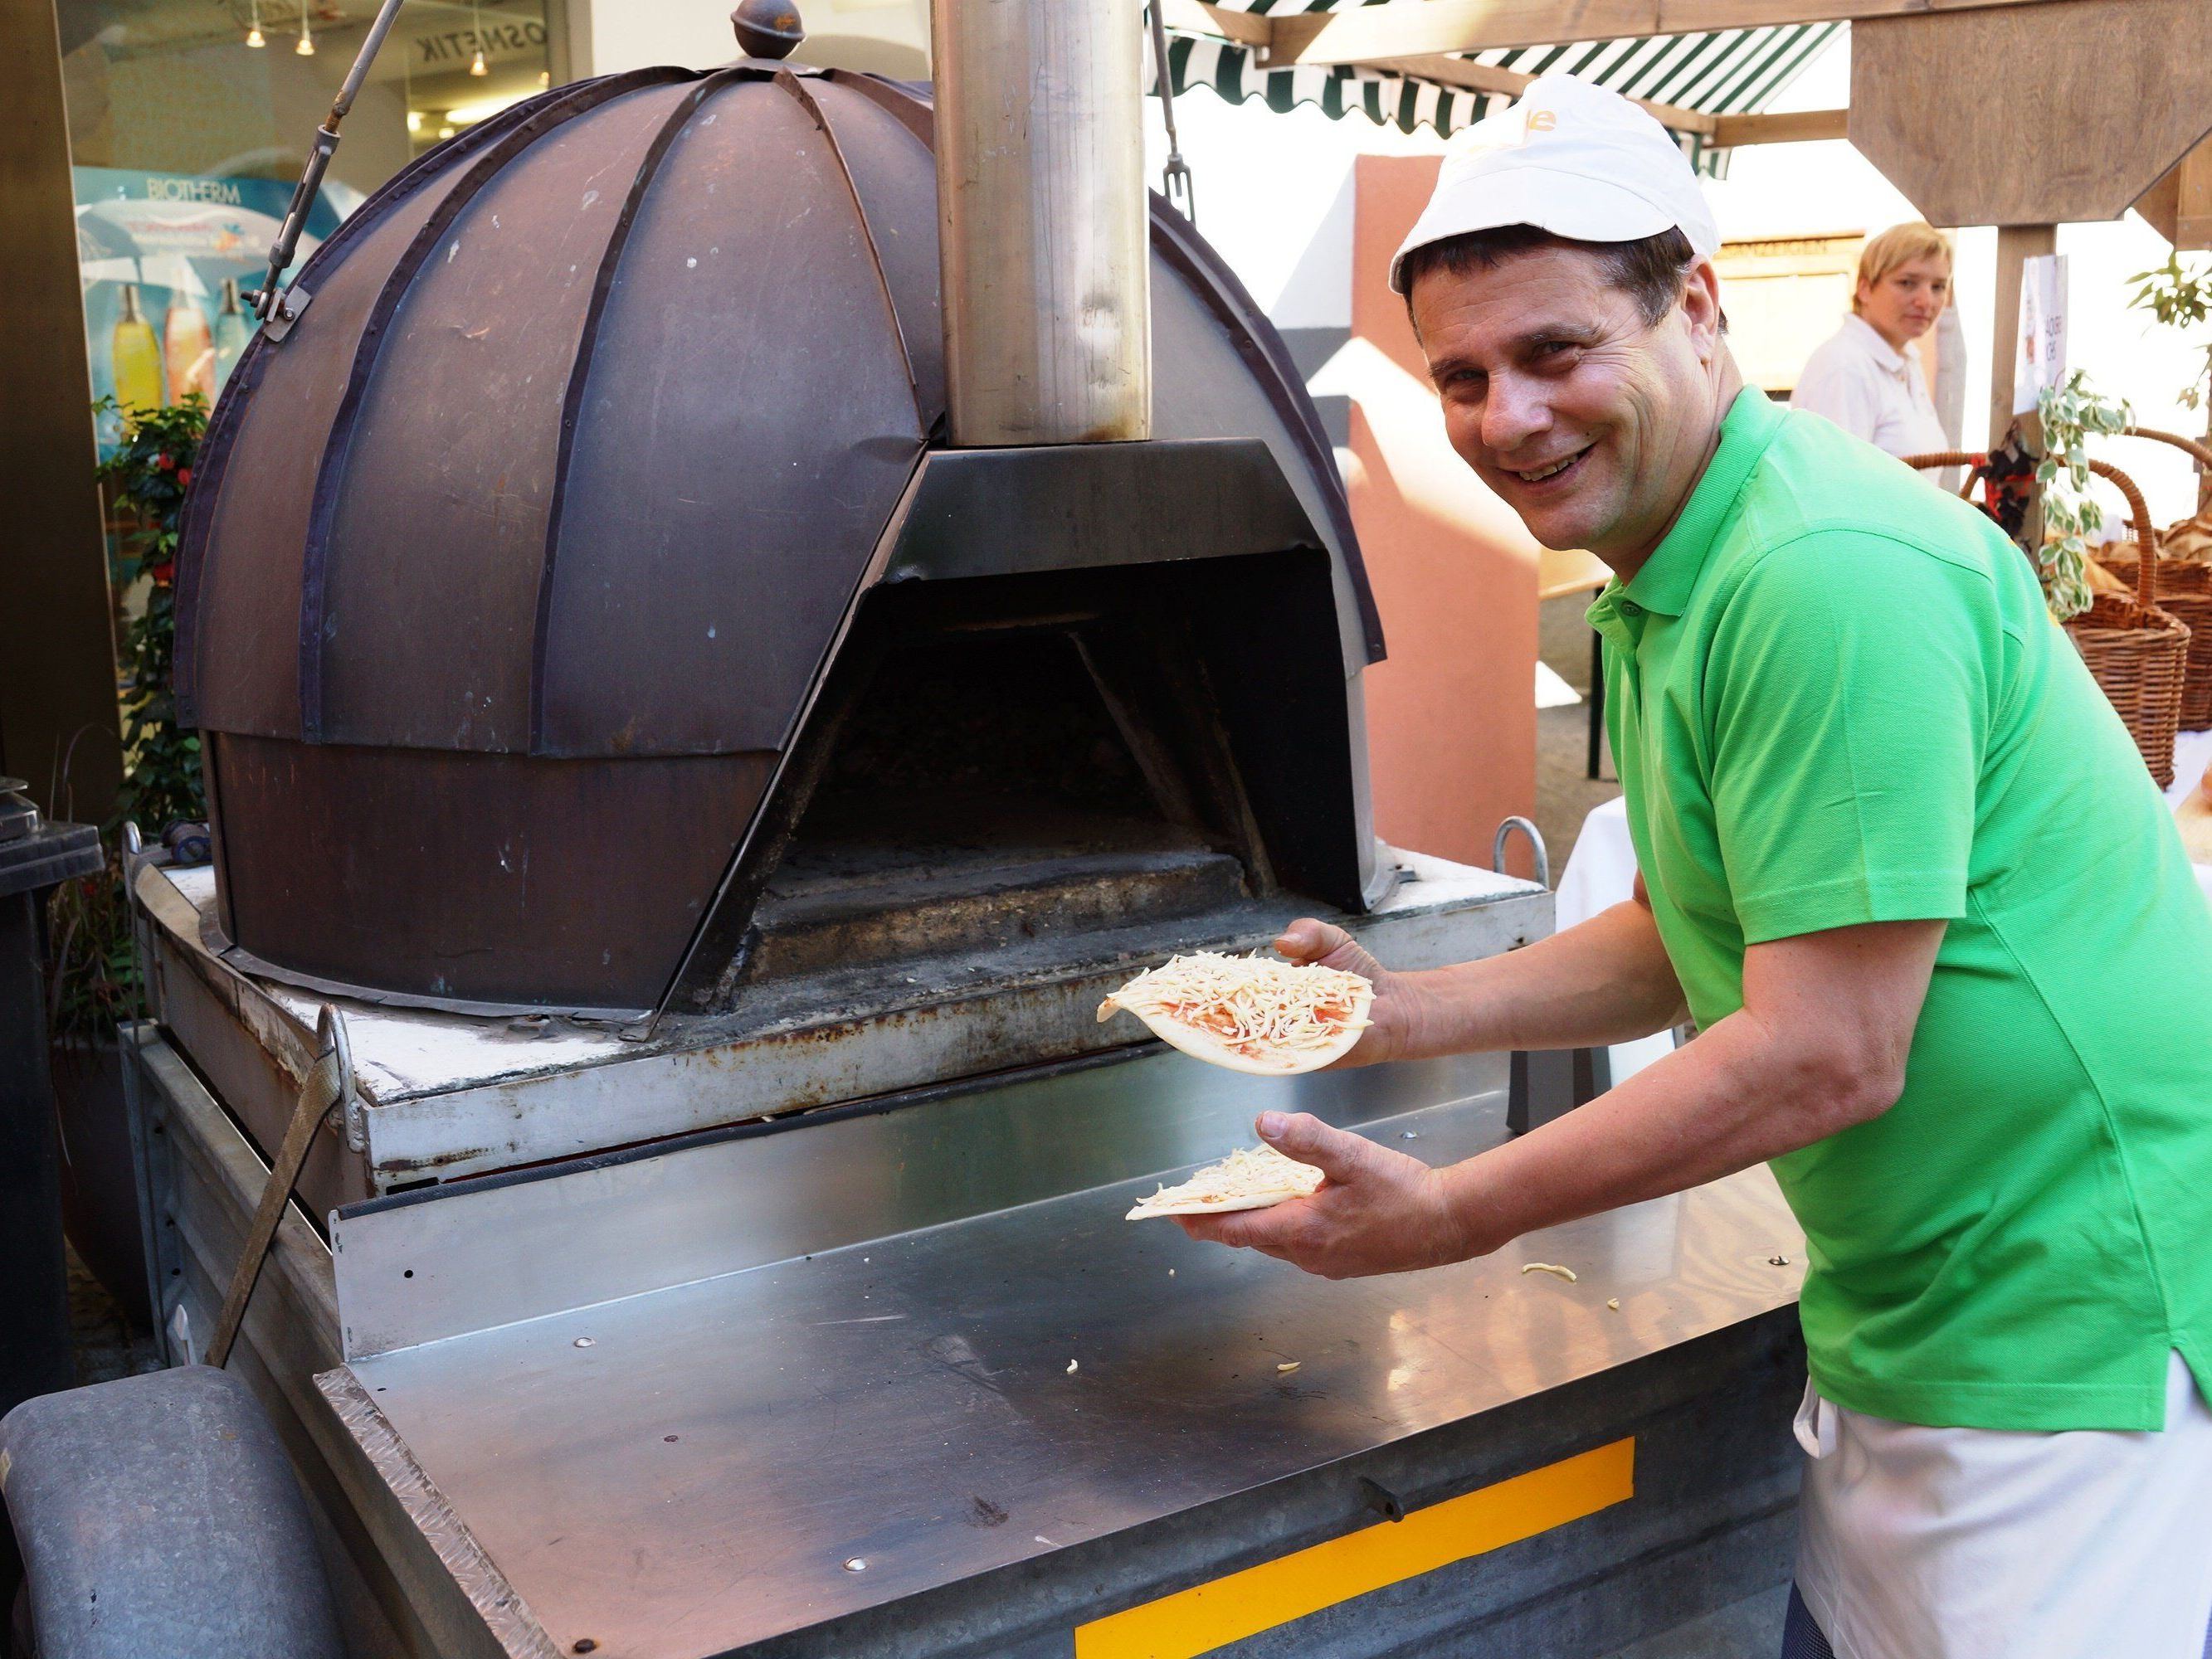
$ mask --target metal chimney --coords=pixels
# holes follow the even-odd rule
[[[1152,434],[1152,383],[1147,202],[1143,171],[1140,0],[933,0],[936,142],[950,430],[954,445],[974,447],[1145,440]]]

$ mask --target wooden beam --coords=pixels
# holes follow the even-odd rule
[[[2116,220],[2212,129],[2212,6],[2204,0],[2063,0],[2064,15],[2017,8],[1882,18],[1853,27],[1850,141],[1930,222],[1938,225],[2033,225]]]
[[[2180,252],[2212,247],[2212,138],[2197,144],[2134,204],[2136,211]]]
[[[1989,445],[1996,446],[2014,418],[2012,409],[2025,263],[2028,258],[2056,252],[2056,225],[2045,224],[2001,227],[1996,246],[1994,330],[1991,343],[1991,380]],[[2030,434],[2031,447],[2040,446],[2039,427]],[[2025,426],[2033,422],[2031,416],[2023,418]]]
[[[1446,55],[1420,55],[1377,61],[1367,67],[1443,84],[1516,98],[1536,77]],[[1641,99],[1633,100],[1670,129],[1711,135],[1720,118],[1703,112]]]
[[[1730,28],[2012,7],[2075,4],[2077,0],[1390,0],[1389,4],[1355,6],[1338,12],[1269,15],[1261,67],[1371,63],[1387,58]]]
[[[1265,15],[1229,9],[1199,0],[1160,0],[1162,21],[1166,28],[1184,33],[1209,34],[1248,46],[1265,49],[1270,43],[1273,31],[1270,19]]]
[[[1715,118],[1711,141],[1717,147],[1835,140],[1846,138],[1849,112],[1845,108],[1786,112],[1723,115]]]

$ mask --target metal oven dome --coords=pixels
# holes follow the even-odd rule
[[[205,735],[222,930],[242,960],[306,982],[434,1005],[635,1010],[659,1006],[757,809],[918,464],[942,434],[945,399],[931,109],[923,94],[888,81],[748,59],[710,73],[660,68],[576,83],[525,100],[420,159],[368,201],[304,265],[284,337],[256,337],[215,412],[187,517],[179,571],[179,704]],[[1380,653],[1380,637],[1328,447],[1279,340],[1211,250],[1156,199],[1152,218],[1157,437],[1261,440],[1330,553],[1346,675]]]

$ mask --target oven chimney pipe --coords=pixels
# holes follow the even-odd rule
[[[1143,172],[1141,20],[1139,0],[932,0],[943,301],[951,440],[962,447],[1135,441],[1150,437],[1152,423],[1148,204]]]

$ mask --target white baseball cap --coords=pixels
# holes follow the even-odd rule
[[[1711,258],[1721,246],[1718,230],[1688,159],[1664,127],[1644,108],[1615,93],[1565,75],[1547,75],[1533,82],[1515,105],[1471,126],[1449,142],[1431,199],[1391,263],[1390,286],[1403,295],[1405,257],[1423,246],[1474,231],[1526,224],[1565,238],[1591,242],[1629,242],[1679,227],[1698,258]]]

